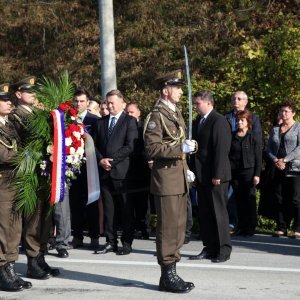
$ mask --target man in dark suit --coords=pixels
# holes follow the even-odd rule
[[[120,255],[130,254],[132,250],[132,245],[134,230],[133,200],[129,193],[127,195],[130,170],[130,161],[133,154],[138,137],[137,123],[135,118],[126,114],[124,110],[126,106],[122,93],[118,90],[113,90],[107,93],[106,98],[110,115],[101,118],[98,122],[94,137],[97,157],[100,167],[100,171],[101,191],[104,202],[105,232],[106,238],[106,245],[100,248],[96,253],[104,254],[108,252],[116,252]],[[121,240],[124,248],[118,252],[117,239],[117,215],[119,218],[119,222],[123,231]]]
[[[91,240],[90,245],[90,249],[97,249],[99,245],[99,217],[98,202],[96,201],[88,205],[87,206],[88,195],[88,191],[86,167],[84,164],[81,169],[81,173],[78,175],[76,180],[72,182],[69,195],[70,199],[71,217],[71,224],[73,231],[73,236],[72,245],[75,249],[83,246],[83,230],[85,225],[87,225],[88,233]],[[78,115],[81,119],[89,134],[93,135],[97,120],[101,118],[88,112],[87,109],[89,102],[89,95],[87,91],[83,89],[78,89],[75,93],[73,100],[74,106],[78,109],[79,113]]]
[[[214,102],[212,94],[206,91],[198,92],[194,95],[194,101],[198,114],[202,117],[195,120],[193,126],[193,138],[197,141],[199,146],[197,152],[192,158],[192,165],[196,175],[198,195],[199,199],[200,232],[202,237],[204,248],[201,253],[195,256],[191,256],[190,259],[211,259],[212,262],[223,262],[229,259],[232,249],[230,237],[228,229],[229,225],[227,210],[227,197],[228,183],[231,178],[231,173],[230,162],[228,156],[230,150],[231,140],[231,136],[230,127],[224,116],[218,113],[214,109]]]
[[[131,167],[132,174],[131,191],[134,201],[135,224],[135,228],[136,232],[135,237],[141,239],[149,239],[149,234],[147,230],[146,220],[146,216],[148,209],[149,192],[150,178],[150,169],[147,162],[151,162],[151,158],[146,155],[144,145],[143,134],[144,126],[144,122],[140,119],[141,115],[141,111],[137,103],[131,103],[127,105],[126,110],[127,114],[136,118],[137,122],[138,130],[138,140],[134,152],[132,168]]]

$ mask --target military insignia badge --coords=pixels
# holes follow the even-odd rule
[[[155,127],[156,129],[156,123],[154,121],[150,121],[148,124],[148,129],[153,130]]]
[[[9,89],[9,85],[4,85],[3,90],[3,92],[8,93]]]

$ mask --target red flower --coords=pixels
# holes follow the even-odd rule
[[[71,107],[68,111],[70,115],[76,118],[78,117],[78,110],[74,108]]]
[[[74,145],[74,147],[77,151],[78,148],[82,146],[82,144],[80,140],[78,140],[73,143]]]
[[[61,103],[58,107],[58,109],[64,112],[65,113],[67,111],[68,107],[65,103]]]
[[[66,129],[65,132],[65,137],[67,138],[72,136],[72,131],[70,129]]]
[[[71,107],[72,105],[73,104],[69,101],[66,101],[65,104],[66,106]]]
[[[70,153],[70,146],[66,146],[65,149],[66,155],[69,155]]]

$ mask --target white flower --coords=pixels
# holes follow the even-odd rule
[[[52,145],[48,145],[46,150],[48,154],[53,154],[53,145],[51,144]]]
[[[65,137],[65,144],[66,146],[70,146],[72,144],[72,140],[71,137],[67,137],[66,139]]]
[[[82,155],[84,154],[84,148],[83,147],[79,147],[76,152],[77,154]]]
[[[74,152],[76,152],[74,147],[70,147],[70,154],[72,155],[76,153]]]
[[[53,161],[53,155],[50,155],[49,159],[52,163]]]
[[[80,132],[76,131],[73,131],[73,136],[76,137],[77,141],[78,140],[82,137],[81,136]]]
[[[74,121],[77,119],[73,116],[71,116],[71,120],[75,120]]]

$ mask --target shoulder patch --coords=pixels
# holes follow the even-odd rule
[[[148,124],[147,128],[151,130],[155,129],[156,127],[156,123],[154,121],[150,121]]]

